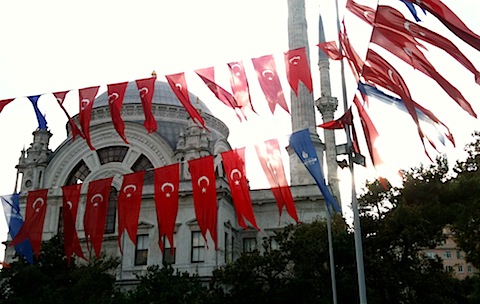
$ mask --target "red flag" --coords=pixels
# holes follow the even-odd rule
[[[260,85],[269,105],[271,112],[274,113],[277,104],[281,107],[287,112],[290,113],[286,102],[277,71],[273,55],[267,55],[257,58],[252,58],[253,65],[257,74]]]
[[[302,81],[309,91],[311,92],[313,91],[313,87],[311,74],[307,56],[306,54],[305,47],[290,50],[284,53],[285,63],[286,68],[287,72],[287,78],[291,87],[298,97],[298,89],[299,81]]]
[[[76,124],[68,113],[63,105],[64,100],[66,95],[69,91],[61,91],[63,92],[59,92],[53,93],[53,94],[57,101],[57,102],[67,117],[69,122],[73,139],[74,141],[77,135],[83,138],[84,138],[84,136]]]
[[[429,12],[433,15],[447,27],[447,28],[461,39],[470,45],[474,48],[480,51],[480,36],[470,30],[460,18],[443,3],[439,0],[425,0],[419,1],[407,0],[420,6]]]
[[[357,136],[353,122],[353,116],[352,111],[350,106],[347,111],[339,118],[336,120],[330,121],[319,125],[317,126],[326,129],[344,129],[346,125],[350,125],[352,128],[351,127],[352,139],[352,143],[353,149],[356,154],[360,153],[360,149],[358,144],[358,140]]]
[[[238,104],[245,116],[245,112],[246,108],[250,108],[254,113],[255,111],[251,103],[249,87],[248,82],[242,60],[235,62],[227,63],[230,70],[230,81],[232,92]]]
[[[202,117],[195,107],[191,103],[187,86],[186,80],[183,72],[181,73],[169,75],[166,75],[166,78],[170,86],[177,97],[191,117],[195,123],[202,126],[202,127],[206,128],[205,123]]]
[[[143,185],[145,170],[124,175],[121,190],[118,195],[117,201],[118,207],[118,242],[120,250],[123,254],[121,243],[121,239],[125,228],[131,240],[136,246],[138,221],[142,198]]]
[[[355,50],[351,45],[346,31],[345,24],[343,24],[343,32],[339,32],[339,39],[348,62],[357,81],[358,82],[364,63],[363,61]]]
[[[29,239],[34,253],[36,257],[39,257],[42,240],[43,229],[46,212],[48,189],[42,189],[28,192],[25,217],[25,221],[20,230],[10,244],[11,247],[19,244],[27,238]]]
[[[347,0],[346,7],[347,9],[358,17],[362,20],[371,25],[373,25],[376,16],[376,12],[373,8],[363,5],[356,3],[352,0]]]
[[[420,50],[417,46],[420,45],[412,38],[408,38],[397,32],[392,31],[379,27],[375,27],[373,31],[371,41],[384,48],[410,65],[436,81],[444,90],[458,105],[472,116],[477,117],[477,116],[470,104],[464,97],[459,90],[452,86],[450,82],[440,75]]]
[[[15,99],[13,98],[10,99],[0,100],[0,114],[6,105],[7,105]]]
[[[199,227],[205,240],[206,238],[207,231],[209,231],[215,245],[215,250],[217,250],[217,208],[216,185],[216,180],[214,168],[214,157],[210,155],[201,158],[189,160],[188,163],[192,181],[193,196],[195,213]]]
[[[340,60],[344,57],[337,46],[335,41],[329,41],[327,42],[322,42],[316,45],[325,53],[325,55],[329,58],[333,60]]]
[[[159,234],[159,246],[163,254],[165,248],[162,237],[166,236],[169,242],[172,253],[173,253],[174,244],[175,222],[177,217],[179,200],[179,183],[180,179],[179,175],[180,170],[179,163],[174,164],[154,169],[154,194]]]
[[[214,72],[214,67],[209,67],[211,68],[207,68],[195,70],[195,72],[203,81],[216,97],[223,103],[227,106],[235,110],[240,107],[234,97],[227,91],[217,84],[215,83]],[[241,118],[237,112],[237,116],[241,122]]]
[[[286,176],[284,170],[279,144],[277,139],[272,139],[260,144],[255,145],[256,152],[270,185],[278,206],[280,216],[281,216],[283,207],[285,206],[290,216],[297,222],[299,222],[296,210],[290,188],[288,185]]]
[[[123,83],[109,84],[107,85],[108,103],[113,124],[115,129],[120,136],[124,142],[128,144],[124,131],[125,127],[123,120],[121,116],[121,110],[125,93],[128,83],[129,82],[121,82]]]
[[[111,185],[113,177],[97,180],[89,182],[88,187],[86,206],[83,223],[84,223],[84,227],[85,235],[88,251],[91,252],[90,245],[93,246],[97,259],[100,255],[104,232],[108,207]]]
[[[237,216],[238,223],[242,228],[247,229],[247,226],[244,219],[246,219],[250,222],[252,226],[259,230],[255,218],[246,175],[245,164],[245,148],[241,148],[224,152],[221,153],[226,176],[227,176]]]
[[[91,116],[94,100],[98,91],[99,85],[94,87],[84,88],[79,90],[80,107],[79,118],[80,125],[83,133],[87,142],[87,143],[91,150],[95,150],[91,142],[90,136],[90,132],[89,128]]]
[[[154,90],[155,86],[156,76],[144,79],[136,80],[137,87],[139,91],[141,101],[145,117],[144,125],[148,133],[154,133],[157,129],[157,123],[154,116],[152,112],[152,99],[154,94]]]
[[[480,84],[480,73],[465,55],[448,39],[420,25],[409,21],[397,10],[391,7],[382,5],[378,7],[377,12],[376,24],[387,29],[396,31],[404,35],[413,37],[422,40],[442,49],[449,54],[470,71],[474,74],[477,85]]]
[[[64,248],[68,264],[70,266],[71,257],[72,253],[81,258],[86,259],[80,244],[76,228],[76,224],[77,214],[80,197],[80,193],[82,184],[73,184],[75,185],[64,186],[62,187],[63,199],[62,209],[64,242]]]

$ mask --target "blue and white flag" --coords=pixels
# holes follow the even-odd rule
[[[41,113],[39,108],[38,107],[38,100],[40,96],[41,95],[37,95],[33,96],[29,96],[28,98],[32,104],[33,105],[36,116],[38,123],[38,128],[41,130],[47,130],[47,122],[45,116]]]
[[[7,224],[9,229],[9,233],[12,239],[17,235],[21,228],[24,222],[20,212],[19,201],[19,194],[16,193],[11,195],[1,196],[0,197],[4,211]],[[14,246],[15,249],[18,254],[26,259],[28,263],[33,264],[33,250],[30,241],[27,239],[21,243]]]
[[[312,175],[315,181],[323,195],[326,201],[327,206],[330,206],[336,211],[340,213],[341,209],[333,196],[330,191],[325,182],[319,161],[309,133],[308,129],[303,129],[305,130],[298,131],[292,134],[290,138],[290,145],[294,150],[311,175]],[[329,208],[326,209],[330,210]]]

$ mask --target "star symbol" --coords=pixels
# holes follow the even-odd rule
[[[235,180],[234,184],[238,186],[240,183],[240,181],[239,180]]]
[[[167,199],[169,196],[170,198],[170,193],[168,191],[166,194]]]
[[[129,198],[133,195],[129,193],[125,196],[128,198]]]
[[[202,189],[202,193],[206,193],[206,189],[207,190],[204,186]]]

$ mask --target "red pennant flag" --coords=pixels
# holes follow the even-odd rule
[[[269,105],[270,109],[273,115],[277,104],[281,107],[288,113],[290,113],[286,102],[277,71],[273,55],[268,55],[257,58],[252,58],[253,65],[257,75],[260,85]]]
[[[233,94],[245,117],[245,109],[250,108],[254,113],[255,111],[251,103],[249,87],[248,82],[242,60],[235,62],[227,63],[230,71],[230,82]]]
[[[108,207],[111,185],[113,177],[97,180],[89,182],[88,187],[86,206],[83,223],[84,223],[84,227],[85,235],[88,251],[91,252],[91,246],[93,246],[97,259],[100,255],[104,232]]]
[[[63,92],[59,92],[53,93],[53,94],[57,101],[57,102],[67,117],[69,122],[73,139],[74,140],[75,140],[77,135],[83,138],[84,138],[84,136],[76,124],[68,113],[63,105],[64,100],[66,95],[69,91],[61,91]]]
[[[95,150],[91,142],[90,136],[90,132],[89,127],[91,118],[91,114],[93,107],[94,100],[98,92],[99,86],[84,88],[79,90],[80,107],[79,116],[79,120],[81,128],[87,142],[87,143],[91,150]]]
[[[195,70],[195,72],[203,81],[216,97],[223,103],[227,106],[235,110],[240,107],[234,97],[227,91],[217,84],[215,83],[214,76],[214,67],[209,67],[211,68],[207,68]],[[241,122],[241,118],[237,112],[237,116]]]
[[[356,15],[359,18],[367,23],[371,25],[373,25],[376,16],[376,12],[373,8],[363,5],[357,3],[352,0],[347,0],[346,7],[349,11]]]
[[[351,129],[352,135],[352,143],[353,149],[356,154],[360,153],[357,136],[353,122],[353,114],[351,108],[350,106],[349,108],[339,119],[323,123],[317,126],[326,129],[344,129],[346,125],[349,125],[353,128]]]
[[[474,48],[480,51],[480,36],[475,33],[467,27],[463,21],[451,10],[443,3],[439,0],[425,0],[419,1],[407,0],[410,2],[414,3],[418,5],[429,12],[433,15],[446,26],[449,30]]]
[[[117,201],[118,207],[118,242],[120,250],[123,254],[121,243],[122,236],[125,229],[134,245],[136,245],[138,222],[142,198],[143,186],[145,171],[140,171],[124,175],[121,190],[118,195]]]
[[[217,250],[217,208],[216,185],[216,180],[214,168],[214,157],[212,155],[201,158],[188,160],[189,169],[191,174],[193,194],[194,206],[197,221],[203,236],[206,242],[207,231],[209,231],[215,245],[215,250]]]
[[[10,244],[10,246],[14,246],[20,244],[27,238],[29,239],[34,253],[36,257],[39,257],[42,240],[43,229],[46,212],[48,189],[41,189],[41,190],[28,191],[25,216],[25,221],[20,230]]]
[[[313,91],[313,87],[311,74],[307,56],[306,54],[305,47],[290,50],[284,53],[285,63],[287,74],[287,78],[291,87],[298,97],[298,89],[299,81],[302,81],[309,91],[311,92]]]
[[[422,40],[442,49],[454,58],[471,72],[474,74],[476,83],[480,85],[480,73],[465,55],[448,39],[420,25],[411,22],[406,19],[405,18],[402,13],[392,7],[379,5],[377,11],[376,25],[386,28],[386,29],[396,31],[408,37],[413,37],[417,39]]]
[[[231,150],[221,153],[226,176],[227,176],[233,200],[234,206],[236,211],[238,224],[244,229],[248,228],[244,219],[248,220],[252,226],[258,230],[260,230],[256,223],[246,175],[245,164],[245,148],[241,148],[239,149]]]
[[[339,39],[348,62],[351,68],[353,74],[358,82],[364,63],[363,61],[355,50],[351,45],[346,31],[345,25],[343,23],[343,32],[339,32]]]
[[[477,117],[477,116],[470,104],[464,97],[458,89],[457,89],[441,75],[437,71],[420,50],[417,46],[422,46],[412,38],[408,38],[402,34],[379,27],[375,27],[372,34],[371,42],[372,42],[384,48],[416,69],[435,80],[454,101],[463,109],[472,116]]]
[[[344,57],[337,46],[335,41],[330,41],[326,42],[323,42],[316,45],[324,52],[327,57],[333,60],[340,60]]]
[[[188,90],[187,85],[185,78],[184,73],[177,73],[179,74],[166,75],[166,78],[170,86],[175,94],[186,110],[189,114],[193,121],[204,128],[206,128],[205,123],[202,117],[195,107],[191,104]]]
[[[82,184],[73,184],[75,185],[64,186],[62,187],[63,199],[62,209],[64,242],[64,248],[67,260],[68,266],[70,266],[71,258],[72,253],[81,258],[86,259],[80,244],[76,228],[76,224],[77,214],[80,197],[80,193]]]
[[[290,216],[297,222],[299,222],[296,210],[290,188],[288,185],[286,176],[284,170],[279,144],[277,139],[272,139],[260,144],[256,144],[255,147],[257,155],[270,185],[278,206],[280,217],[284,206],[285,206]]]
[[[166,236],[169,242],[172,254],[173,253],[174,243],[175,224],[178,211],[179,196],[180,168],[179,163],[174,164],[154,169],[154,195],[156,208],[156,212],[159,229],[159,246],[163,254],[165,247],[163,241],[163,237]]]
[[[157,123],[154,116],[152,112],[152,101],[154,93],[155,84],[156,76],[144,79],[136,80],[137,87],[139,91],[141,101],[145,117],[144,125],[148,133],[154,133],[157,129]]]
[[[15,99],[13,98],[10,99],[0,100],[0,114],[6,105],[7,105]]]
[[[121,82],[123,83],[109,84],[107,85],[108,103],[113,124],[115,129],[120,136],[124,142],[128,144],[124,131],[125,127],[123,120],[121,116],[121,110],[125,93],[128,83],[129,82]]]

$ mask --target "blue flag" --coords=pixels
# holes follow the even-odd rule
[[[294,150],[309,172],[313,177],[315,181],[323,195],[326,201],[327,206],[331,206],[335,211],[340,212],[341,209],[333,196],[330,191],[325,182],[321,168],[315,149],[311,140],[310,135],[308,129],[303,129],[305,130],[298,131],[292,134],[290,138],[290,145]],[[330,210],[329,208],[326,209]]]
[[[4,211],[7,224],[9,229],[9,233],[12,239],[17,235],[21,228],[24,222],[22,217],[20,213],[19,200],[19,194],[16,193],[11,195],[1,196],[0,197]],[[13,246],[18,254],[26,259],[28,263],[33,264],[33,250],[30,241],[27,239],[20,244]]]
[[[417,22],[421,21],[421,20],[418,16],[416,9],[413,3],[407,0],[399,0],[402,2],[406,5],[409,10],[414,18]],[[425,14],[425,11],[422,7],[422,10]]]
[[[28,98],[32,104],[33,105],[36,116],[38,123],[38,128],[41,130],[47,130],[47,123],[46,119],[42,113],[40,111],[38,107],[38,100],[40,96],[41,95],[38,95],[34,96],[29,96]]]

